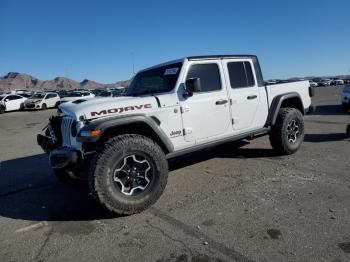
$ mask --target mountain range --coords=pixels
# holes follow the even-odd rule
[[[16,72],[11,72],[0,78],[0,91],[23,90],[34,90],[38,91],[62,89],[66,90],[80,88],[90,89],[101,88],[125,87],[130,84],[130,80],[116,82],[116,83],[107,84],[103,84],[90,80],[86,79],[80,82],[75,81],[71,79],[64,77],[57,77],[51,80],[41,80],[37,78],[30,75]]]

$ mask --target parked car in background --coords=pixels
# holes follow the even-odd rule
[[[0,114],[1,114],[7,111],[11,111],[20,110],[24,109],[24,102],[28,99],[20,95],[9,94],[11,95],[1,95],[0,98]]]
[[[91,93],[92,93],[96,96],[100,96],[98,95],[106,91],[105,89],[93,89],[89,91],[91,91]]]
[[[317,83],[312,80],[309,80],[310,86],[312,87],[316,87],[319,85]]]
[[[36,93],[28,99],[25,101],[24,106],[25,109],[40,109],[44,110],[48,108],[52,108],[58,106],[60,102],[60,97],[57,93],[51,92],[47,92],[45,93]]]
[[[317,85],[320,87],[321,86],[328,86],[330,85],[330,81],[329,81],[326,79],[321,79],[317,78],[319,79],[313,79],[314,82],[318,84]]]
[[[107,91],[102,92],[97,96],[101,97],[117,97],[122,96],[122,95],[125,90],[123,89],[114,89],[116,90],[109,91],[105,90]]]
[[[350,110],[350,85],[345,85],[341,97],[342,107],[345,112],[348,112],[346,111]]]
[[[88,100],[94,98],[95,96],[94,94],[87,91],[73,91],[69,93],[64,97],[62,98],[61,99],[60,103],[62,103],[74,101],[80,99]]]
[[[331,85],[344,85],[344,80],[338,79],[334,79],[331,81]]]

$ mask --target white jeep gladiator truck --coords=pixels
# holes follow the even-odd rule
[[[308,81],[271,85],[265,86],[257,57],[252,55],[218,55],[189,57],[148,68],[137,73],[124,96],[115,98],[105,98],[86,101],[81,99],[74,102],[60,105],[57,116],[52,116],[44,135],[38,134],[38,143],[49,155],[50,163],[56,176],[61,180],[80,179],[87,178],[92,193],[100,204],[111,211],[120,214],[132,214],[142,211],[154,203],[161,195],[167,183],[168,167],[168,159],[231,141],[269,135],[273,149],[282,154],[292,154],[299,149],[304,137],[304,128],[303,115],[312,109],[311,102],[313,90]]]

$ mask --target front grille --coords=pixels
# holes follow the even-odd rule
[[[34,108],[35,106],[35,104],[31,104],[33,103],[29,104],[26,104],[26,107],[29,108]]]
[[[62,145],[65,146],[70,146],[71,144],[71,127],[74,120],[74,119],[67,117],[63,117],[61,125],[62,137]]]

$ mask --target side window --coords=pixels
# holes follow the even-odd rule
[[[195,64],[191,66],[189,70],[187,75],[187,79],[192,78],[200,78],[201,84],[202,92],[206,92],[220,90],[221,88],[221,81],[220,76],[219,69],[217,64],[211,63],[213,64]]]
[[[46,97],[46,99],[48,99],[56,97],[56,95],[54,94],[48,94]]]
[[[248,62],[231,62],[227,64],[228,71],[230,80],[231,88],[238,88],[251,87],[255,85],[255,82],[251,66],[252,65]]]

